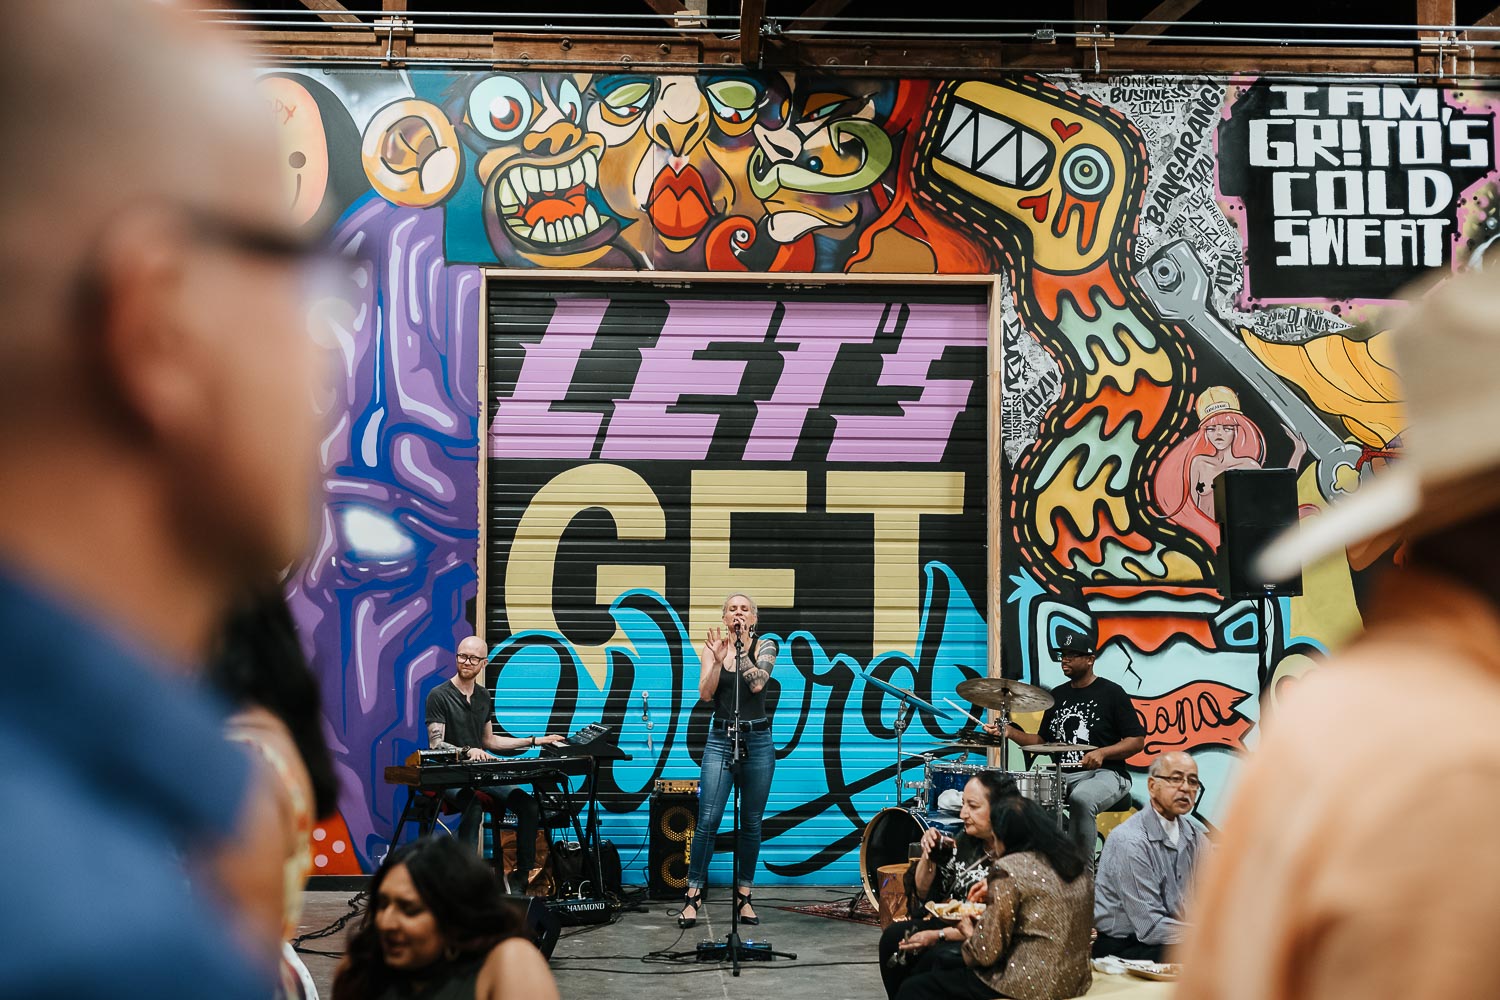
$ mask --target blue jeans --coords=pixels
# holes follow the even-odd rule
[[[737,884],[749,887],[753,884],[762,837],[762,821],[775,764],[775,750],[771,729],[746,731],[743,738],[746,754],[738,767],[738,780],[740,789],[739,836],[737,856]],[[691,846],[687,883],[690,889],[702,889],[707,883],[707,871],[715,840],[736,775],[724,765],[730,755],[730,740],[722,728],[711,728],[704,751],[701,774],[698,818]]]

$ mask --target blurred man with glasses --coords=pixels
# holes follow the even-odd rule
[[[1205,831],[1190,817],[1202,788],[1195,760],[1185,752],[1170,752],[1155,759],[1148,772],[1149,808],[1140,810],[1114,830],[1105,843],[1096,880],[1094,917],[1097,934],[1093,955],[1159,961],[1165,947],[1176,942],[1185,926],[1182,916],[1184,899],[1195,867],[1210,849]]]
[[[308,332],[307,245],[289,211],[272,119],[241,53],[165,4],[133,0],[15,0],[0,36],[0,120],[19,153],[0,159],[0,548],[0,794],[13,808],[0,829],[0,850],[9,862],[0,926],[0,997],[266,997],[278,943],[255,939],[245,918],[256,873],[281,871],[276,838],[255,838],[234,872],[210,864],[238,831],[277,822],[265,798],[252,794],[252,763],[221,739],[222,707],[200,691],[196,677],[234,597],[304,557],[314,519],[323,361]]]
[[[528,737],[498,736],[493,731],[494,706],[489,691],[478,681],[487,661],[487,646],[475,635],[461,640],[456,654],[456,675],[433,689],[427,697],[425,715],[430,749],[454,750],[462,760],[480,762],[493,759],[490,752],[515,754],[540,745],[560,743],[565,737],[556,734]],[[540,821],[539,807],[534,796],[518,786],[494,786],[446,792],[444,797],[462,810],[457,836],[462,843],[475,844],[486,809],[503,811],[507,808],[517,816],[515,873],[506,876],[500,844],[493,844],[494,867],[511,892],[525,893],[535,858],[535,843]]]

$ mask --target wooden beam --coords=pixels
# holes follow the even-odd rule
[[[1075,27],[1079,33],[1105,29],[1103,23],[1108,20],[1108,9],[1107,0],[1074,0],[1074,20],[1080,23]],[[1109,47],[1097,45],[1086,39],[1078,38],[1074,40],[1077,67],[1086,73],[1103,72],[1109,69]]]
[[[1500,26],[1500,7],[1497,7],[1476,21],[1474,27],[1493,27]]]
[[[306,8],[317,13],[320,20],[332,23],[360,23],[359,18],[349,12],[339,0],[299,0]]]
[[[1197,6],[1200,0],[1161,0],[1141,21],[1151,21],[1174,22],[1180,20]],[[1168,24],[1135,24],[1125,34],[1134,37],[1146,37],[1162,35],[1167,29]]]
[[[849,4],[851,0],[815,0],[804,11],[801,17],[809,20],[798,20],[794,22],[791,30],[804,30],[809,31],[820,30],[828,21],[819,19],[835,17],[842,13]]]
[[[1456,62],[1456,32],[1431,31],[1421,31],[1415,55],[1415,67],[1420,72],[1447,73],[1450,63]],[[1416,24],[1446,27],[1454,25],[1456,19],[1455,0],[1414,0]]]
[[[1032,42],[1000,45],[918,40],[816,38],[803,40],[790,36],[762,40],[761,64],[769,69],[857,73],[868,77],[959,76],[993,77],[1006,71],[1077,72],[1081,56],[1092,70],[1093,49]],[[624,65],[671,67],[676,72],[712,66],[736,66],[741,61],[740,40],[702,35],[692,37],[450,33],[418,30],[407,40],[407,51],[391,60],[444,59],[475,64],[606,71]],[[1111,72],[1236,74],[1261,72],[1371,74],[1409,74],[1414,64],[1412,49],[1185,43],[1169,35],[1156,38],[1113,37],[1113,49],[1100,48],[1101,59],[1108,54]],[[257,30],[249,27],[233,29],[252,45],[262,61],[352,57],[384,62],[388,33],[351,25],[345,29]],[[1479,77],[1500,76],[1500,52],[1478,49],[1471,72]]]
[[[1448,26],[1454,25],[1456,17],[1455,8],[1455,0],[1415,0],[1415,16],[1417,24],[1427,25]]]
[[[388,43],[391,55],[391,62],[384,64],[388,66],[403,61],[408,57],[408,47],[409,35],[415,33],[403,32],[395,32],[388,36]],[[387,19],[399,18],[408,12],[408,0],[382,0],[382,12],[387,15]]]
[[[671,17],[685,10],[682,0],[643,0],[654,12],[664,16]]]
[[[761,53],[761,32],[765,11],[765,0],[741,0],[739,30],[740,52],[740,61],[744,66],[753,67],[759,65]]]

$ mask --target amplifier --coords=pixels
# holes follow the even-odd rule
[[[699,791],[700,779],[657,779],[653,785],[653,792],[657,794],[687,794],[696,795]]]
[[[506,895],[502,897],[522,913],[530,936],[546,958],[550,959],[560,935],[561,921],[543,900],[524,895]]]
[[[619,904],[605,898],[588,898],[568,897],[561,899],[547,901],[546,907],[553,917],[563,926],[593,925],[607,923],[619,909]]]
[[[698,807],[697,780],[675,781],[674,785],[692,785],[689,791],[660,791],[661,781],[657,782],[658,790],[650,796],[648,850],[648,896],[655,899],[670,899],[684,894]]]

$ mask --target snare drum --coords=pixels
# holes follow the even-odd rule
[[[945,791],[952,789],[960,792],[971,778],[975,775],[992,769],[982,764],[966,764],[943,760],[937,760],[928,762],[925,768],[925,800],[928,810],[938,810],[938,797]]]
[[[1009,776],[1015,781],[1022,795],[1045,807],[1054,808],[1060,803],[1060,779],[1053,771],[1027,771],[1009,772]]]
[[[950,836],[956,836],[963,826],[957,820],[940,814],[923,814],[904,808],[890,807],[881,810],[867,825],[862,838],[860,852],[860,868],[865,894],[874,908],[879,909],[880,868],[909,861],[909,846],[920,841],[929,827],[935,827]]]

